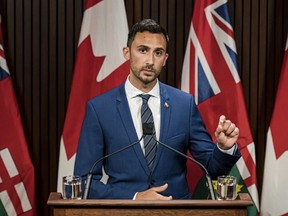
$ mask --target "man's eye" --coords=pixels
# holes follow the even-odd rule
[[[142,53],[146,53],[147,51],[148,50],[143,48],[138,50]]]
[[[163,51],[157,51],[155,52],[156,56],[162,56],[163,55]]]

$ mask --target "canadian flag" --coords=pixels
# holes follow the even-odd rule
[[[6,61],[3,44],[1,20],[1,14],[0,17],[0,215],[7,215],[11,216],[18,215],[29,216],[36,215],[35,194],[34,168],[30,158],[24,133],[22,126],[21,118],[13,87],[13,85]]]
[[[261,205],[261,215],[266,216],[270,215],[277,216],[288,216],[288,204],[287,206],[288,192],[287,184],[288,182],[288,171],[287,167],[288,161],[288,98],[287,94],[288,92],[288,36],[287,39],[284,57],[282,69],[279,81],[277,94],[272,117],[267,135],[266,150],[263,181]]]
[[[240,135],[237,143],[242,155],[232,171],[233,175],[237,176],[237,182],[243,186],[241,192],[249,192],[255,204],[249,211],[249,215],[257,215],[259,207],[258,200],[258,194],[256,174],[256,168],[255,147],[251,133],[244,100],[241,81],[238,72],[236,44],[235,45],[233,28],[230,21],[227,0],[195,0],[194,11],[184,60],[181,83],[181,89],[191,94],[195,97],[195,101],[205,123],[207,130],[215,140],[214,132],[217,126],[220,115],[224,114],[227,118],[232,120],[240,130]],[[195,181],[197,174],[191,167],[188,171],[188,179],[191,191],[195,189]]]
[[[129,67],[128,63],[124,58],[122,54],[122,48],[126,45],[128,32],[128,27],[124,2],[123,0],[86,0],[86,8],[83,17],[74,72],[68,107],[62,136],[60,146],[59,166],[58,175],[58,186],[57,191],[62,192],[62,176],[73,174],[75,160],[79,137],[86,106],[86,102],[90,99],[115,87],[121,83],[127,78],[129,71]]]

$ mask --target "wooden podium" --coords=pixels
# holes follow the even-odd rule
[[[125,200],[109,200],[105,199],[98,200],[94,199],[86,200],[66,200],[62,199],[61,193],[52,192],[49,197],[47,204],[53,207],[53,216],[60,216],[76,215],[87,216],[127,216],[157,216],[166,215],[181,216],[188,215],[207,216],[212,215],[214,216],[218,215],[225,216],[225,215],[242,216],[247,215],[247,207],[253,205],[253,203],[249,195],[245,193],[240,194],[236,200],[230,201],[208,200],[182,200],[160,201],[147,201]]]

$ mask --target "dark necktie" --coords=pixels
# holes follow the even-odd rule
[[[157,144],[155,136],[155,128],[154,126],[153,128],[153,135],[145,135],[144,139],[144,143],[145,157],[149,168],[152,169],[154,159],[155,159],[156,154]],[[152,113],[148,105],[148,101],[151,95],[145,94],[143,94],[139,96],[141,96],[143,101],[141,109],[141,115],[142,125],[145,123],[152,123],[154,125],[154,122]],[[154,136],[154,139],[151,137]]]

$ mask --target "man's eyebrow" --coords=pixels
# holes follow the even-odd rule
[[[137,48],[151,48],[145,45],[138,45]]]
[[[140,48],[151,49],[151,47],[141,44],[142,45],[138,45],[137,48]],[[156,49],[155,47],[155,51],[162,51],[166,52],[166,49],[161,47],[157,47]]]
[[[165,51],[166,53],[166,49],[165,49],[161,47],[154,49],[158,51],[160,50],[161,51]]]
[[[162,47],[159,47],[154,50],[164,50],[164,51],[166,50]]]

